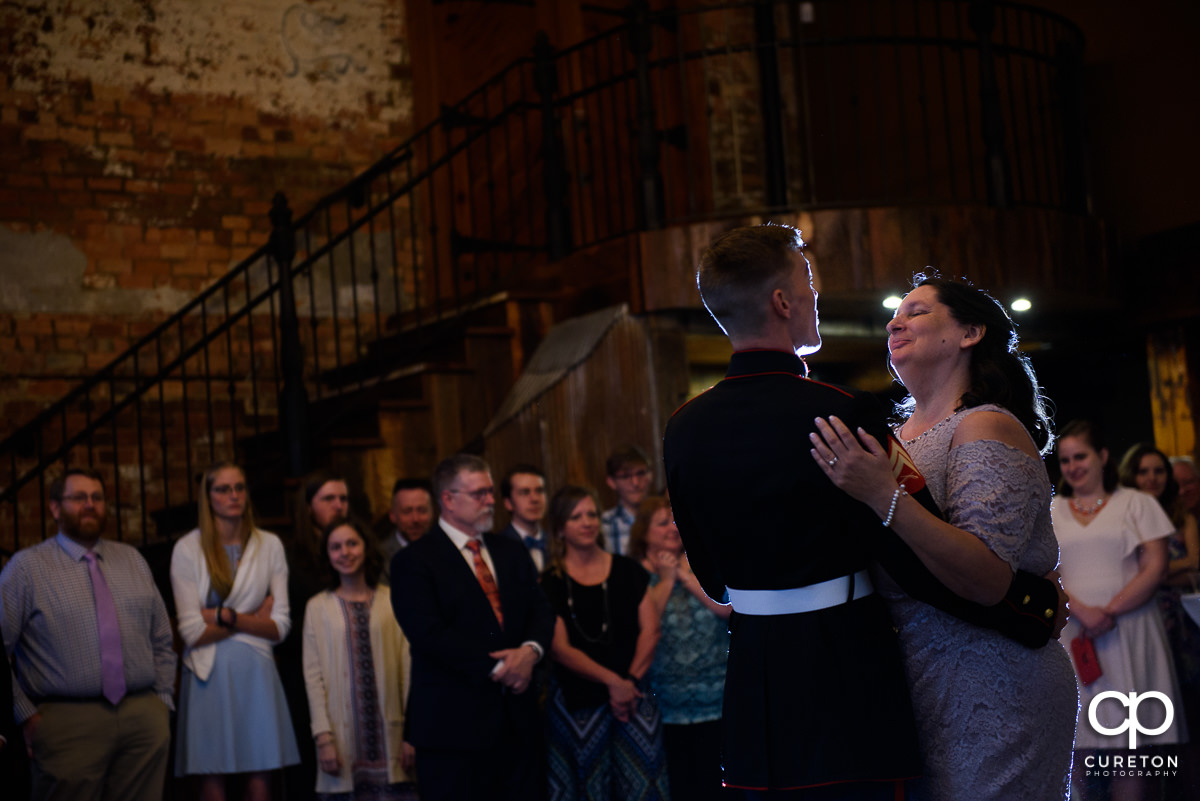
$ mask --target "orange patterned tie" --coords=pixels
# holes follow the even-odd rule
[[[465,546],[471,551],[473,558],[475,573],[480,584],[492,607],[494,613],[499,623],[503,628],[503,617],[498,589],[493,576],[482,556],[480,550],[480,542],[476,539],[470,539]]]

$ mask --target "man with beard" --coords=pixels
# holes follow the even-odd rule
[[[13,716],[22,725],[33,765],[33,799],[84,798],[161,799],[170,742],[168,711],[172,708],[176,658],[166,608],[144,559],[133,547],[100,537],[107,526],[104,487],[98,472],[74,467],[49,485],[49,507],[59,527],[56,537],[16,553],[0,575],[0,618],[6,654],[15,670]]]
[[[539,735],[541,723],[534,693],[527,692],[534,666],[548,651],[556,618],[538,583],[534,566],[521,543],[493,533],[494,488],[489,465],[477,456],[461,454],[445,459],[434,471],[433,487],[441,512],[437,527],[393,556],[391,597],[395,616],[411,645],[412,663],[410,700],[407,717],[409,739],[415,747],[423,801],[473,801],[477,799],[524,801],[545,796],[545,779],[527,745]]]

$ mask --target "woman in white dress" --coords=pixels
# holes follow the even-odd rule
[[[1058,494],[1052,504],[1052,520],[1061,547],[1061,581],[1070,595],[1072,617],[1060,639],[1075,655],[1093,649],[1101,675],[1085,684],[1090,671],[1081,665],[1090,657],[1075,656],[1075,664],[1080,680],[1080,707],[1075,744],[1077,786],[1084,797],[1096,797],[1098,751],[1129,752],[1129,731],[1106,736],[1090,723],[1092,701],[1102,692],[1163,692],[1171,701],[1171,722],[1161,734],[1137,736],[1137,748],[1186,742],[1186,731],[1176,679],[1155,594],[1168,568],[1167,538],[1175,528],[1153,496],[1118,485],[1116,472],[1095,426],[1078,420],[1062,428],[1056,448],[1063,475]],[[1152,778],[1135,775],[1109,777],[1114,801],[1146,798]],[[1114,699],[1098,703],[1094,713],[1100,728],[1114,730],[1128,725],[1131,710]],[[1165,706],[1152,700],[1137,706],[1140,728],[1155,731],[1167,721]]]
[[[239,773],[246,779],[242,797],[248,801],[269,801],[271,790],[270,771],[298,762],[299,756],[272,649],[289,632],[288,573],[282,544],[275,535],[255,528],[244,474],[238,466],[222,462],[206,471],[199,486],[199,527],[179,540],[173,549],[170,574],[177,611],[177,627],[185,644],[176,740],[176,776],[197,775],[200,801],[219,801],[225,798],[227,777]]]

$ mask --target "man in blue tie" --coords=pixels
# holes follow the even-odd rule
[[[500,481],[500,493],[505,507],[511,515],[510,523],[500,534],[514,538],[526,545],[539,573],[545,568],[547,540],[541,524],[547,510],[545,476],[538,467],[523,463],[513,466]]]

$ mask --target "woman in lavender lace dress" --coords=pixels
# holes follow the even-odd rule
[[[813,456],[837,485],[872,508],[900,535],[943,583],[964,598],[988,605],[1001,601],[1017,568],[1041,574],[1054,570],[1059,554],[1050,519],[1050,482],[1041,458],[1052,440],[1031,367],[1017,350],[1015,328],[1003,308],[987,294],[963,284],[920,275],[888,326],[891,364],[911,395],[904,405],[906,419],[897,432],[947,519],[938,520],[898,487],[883,449],[870,436],[861,441],[836,418],[819,422]],[[1077,698],[1073,672],[1063,648],[1056,642],[1032,650],[992,632],[971,626],[906,596],[884,573],[876,581],[899,630],[924,760],[924,776],[914,784],[912,798],[937,801],[982,800],[1062,801],[1068,794]]]

